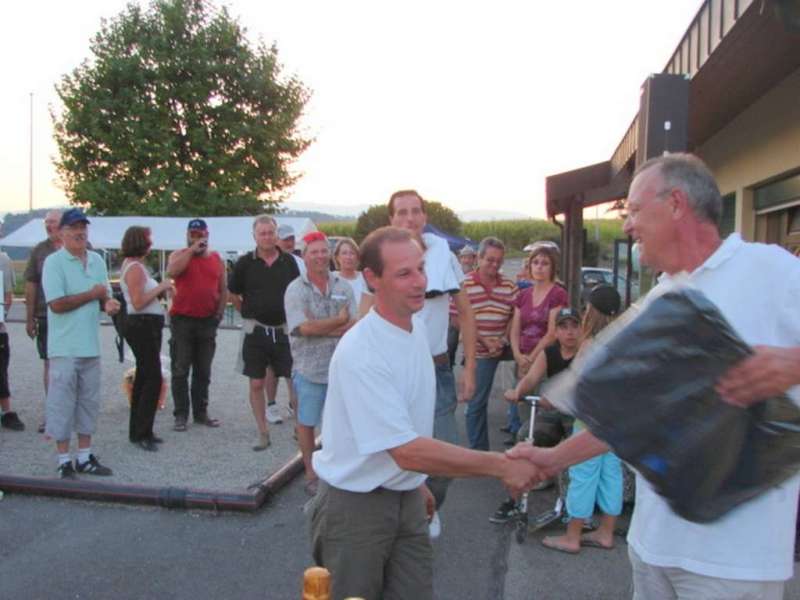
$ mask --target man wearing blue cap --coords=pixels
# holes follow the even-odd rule
[[[58,456],[58,471],[61,478],[74,479],[77,473],[104,476],[112,475],[112,470],[101,464],[92,452],[91,442],[100,408],[100,385],[101,379],[99,325],[100,310],[112,316],[121,307],[113,297],[104,260],[96,253],[87,249],[89,220],[79,208],[64,211],[59,224],[62,248],[47,257],[43,265],[42,286],[48,309],[48,340],[47,353],[50,361],[48,395],[46,405],[46,434],[56,441]],[[73,430],[78,435],[78,453],[73,467],[69,449]]]

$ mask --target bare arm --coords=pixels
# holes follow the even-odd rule
[[[174,251],[169,256],[167,267],[167,275],[173,279],[180,276],[188,266],[194,253],[194,243],[192,246]]]
[[[168,280],[163,282],[153,289],[147,292],[144,291],[145,284],[147,279],[143,268],[129,267],[125,273],[124,279],[130,295],[133,308],[137,311],[141,310],[152,302],[163,292],[171,288],[171,284]]]
[[[87,291],[77,294],[65,296],[51,301],[47,304],[54,313],[60,314],[72,311],[87,303],[98,300],[103,301],[107,299],[107,287],[102,284],[97,284]]]
[[[388,451],[401,469],[436,475],[455,477],[479,477],[488,476],[500,479],[514,495],[530,487],[538,478],[537,470],[529,461],[525,466],[499,453],[472,450],[430,438],[420,437]]]
[[[227,273],[226,264],[220,255],[220,260],[222,264],[222,272],[219,283],[219,300],[216,315],[220,321],[224,316],[228,300],[227,281]]]
[[[25,294],[26,314],[26,331],[29,337],[35,337],[35,307],[36,295],[38,287],[36,283],[26,280],[24,290]]]
[[[530,391],[534,389],[544,376],[547,369],[547,360],[546,355],[543,351],[537,357],[533,364],[525,376],[519,381],[514,389],[506,392],[505,397],[508,401],[517,402],[523,396]]]
[[[10,309],[13,302],[13,295],[12,291],[5,291],[4,294],[4,304],[6,315]]]
[[[506,452],[511,458],[526,458],[540,468],[544,477],[551,477],[569,467],[609,451],[609,446],[588,431],[584,430],[551,448],[534,447],[528,443],[521,443]]]
[[[473,310],[466,293],[462,291],[454,296],[454,301],[457,309],[464,354],[464,365],[459,383],[458,400],[462,402],[470,401],[475,391],[475,375],[477,334]]]
[[[344,306],[336,316],[324,319],[310,319],[300,324],[297,328],[298,333],[302,336],[306,336],[310,337],[317,336],[334,336],[336,331],[350,321],[348,307]]]

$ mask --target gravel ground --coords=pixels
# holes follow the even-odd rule
[[[114,470],[114,476],[102,479],[107,482],[159,486],[175,486],[211,490],[240,491],[264,479],[295,455],[297,448],[292,436],[293,420],[271,426],[272,446],[262,453],[250,450],[257,438],[255,423],[249,406],[247,379],[234,371],[240,332],[230,329],[221,329],[218,334],[210,393],[209,414],[222,421],[221,427],[214,429],[190,424],[187,433],[173,432],[172,400],[169,394],[166,408],[157,413],[155,431],[164,441],[157,453],[146,452],[128,442],[129,407],[121,387],[123,373],[133,365],[133,355],[126,346],[125,363],[118,363],[113,327],[101,326],[103,403],[96,433],[92,442],[93,453]],[[10,377],[13,407],[27,426],[24,432],[0,430],[0,453],[3,457],[2,474],[55,478],[55,444],[36,432],[43,413],[42,363],[21,322],[9,322],[8,327],[11,349]],[[279,386],[278,404],[288,406],[286,382],[282,379]],[[163,351],[164,365],[168,370],[167,347],[169,332],[165,328]],[[11,319],[22,317],[20,305],[12,307]]]

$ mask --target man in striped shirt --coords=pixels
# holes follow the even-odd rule
[[[493,236],[481,240],[478,253],[478,268],[466,276],[462,286],[472,307],[475,318],[477,332],[476,373],[475,393],[469,401],[465,414],[467,435],[471,449],[489,450],[487,419],[487,406],[499,360],[508,344],[508,332],[518,291],[517,285],[500,273],[504,258],[505,248],[503,242]]]

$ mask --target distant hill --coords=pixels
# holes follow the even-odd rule
[[[343,222],[355,220],[356,216],[349,216],[333,214],[323,212],[308,210],[293,210],[289,209],[282,212],[281,214],[288,217],[308,218],[316,223],[325,222]]]
[[[459,218],[464,222],[487,221],[510,220],[516,220],[533,219],[531,215],[513,211],[491,210],[471,210],[458,213]]]

